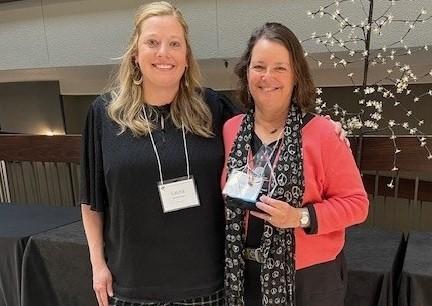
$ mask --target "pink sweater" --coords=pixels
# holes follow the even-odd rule
[[[306,234],[302,228],[295,228],[296,246],[296,269],[300,269],[335,259],[342,249],[345,241],[345,228],[362,222],[366,219],[368,211],[368,199],[359,172],[349,148],[335,134],[333,125],[326,119],[316,115],[302,130],[302,137],[305,189],[303,203],[313,203],[316,213],[318,228],[317,234]],[[239,115],[232,118],[225,123],[223,133],[226,159],[230,152],[244,115]],[[222,176],[222,186],[224,186],[226,178],[226,166]]]

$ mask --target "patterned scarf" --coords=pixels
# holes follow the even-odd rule
[[[264,262],[261,266],[261,275],[262,305],[282,305],[295,306],[295,238],[293,229],[282,229],[275,227],[269,223],[264,222],[264,231],[259,249],[264,258]],[[303,163],[301,137],[302,113],[297,105],[293,102],[285,124],[281,148],[274,171],[276,179],[270,182],[269,191],[277,185],[272,197],[286,202],[295,207],[300,207],[303,198],[304,188]],[[227,201],[226,205],[225,278],[225,286],[228,306],[244,306],[244,274],[245,264],[244,255],[245,231],[245,211],[231,204]],[[237,168],[242,168],[247,164],[248,154],[253,140],[254,122],[254,111],[250,110],[244,117],[228,160],[228,173]]]

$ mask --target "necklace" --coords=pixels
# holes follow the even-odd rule
[[[267,128],[263,126],[261,126],[261,130],[262,129],[267,133],[272,134],[272,135],[279,131],[280,129],[284,127],[285,126],[281,126],[276,128],[270,127],[272,128]]]
[[[260,126],[261,130],[262,130],[266,133],[273,135],[274,134],[284,127],[285,123],[284,121],[283,124],[277,127],[273,127],[269,124],[271,126],[266,126],[261,123],[259,121],[255,123],[259,126]]]

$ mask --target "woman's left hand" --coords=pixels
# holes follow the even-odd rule
[[[329,115],[325,115],[324,117],[329,120],[333,124],[336,135],[338,135],[339,139],[345,143],[348,147],[350,147],[350,143],[347,137],[346,138],[347,134],[346,131],[342,128],[342,124],[339,122],[333,121]]]
[[[254,211],[250,211],[250,214],[266,221],[276,227],[283,228],[295,228],[300,226],[300,209],[293,207],[284,201],[276,200],[264,195],[260,197],[260,201],[256,202],[256,207],[260,209],[263,212]]]

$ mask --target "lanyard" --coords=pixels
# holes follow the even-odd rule
[[[276,180],[274,169],[280,156],[281,151],[283,144],[283,142],[281,146],[280,143],[281,139],[284,134],[284,128],[280,133],[277,140],[275,145],[273,147],[270,155],[268,158],[268,162],[270,165],[269,167],[270,175],[268,179],[268,187],[266,188],[270,189],[272,179]],[[248,154],[247,163],[246,168],[247,166],[247,172],[252,171],[249,166],[249,160],[250,162],[252,156],[251,149],[249,149]],[[271,197],[273,193],[277,187],[277,182],[272,189],[267,191],[267,194]],[[271,161],[276,151],[277,149],[277,152],[275,158],[273,162]],[[267,162],[264,168],[264,170],[267,166]],[[265,147],[267,145],[261,144]]]
[[[158,167],[160,178],[160,179],[162,186],[164,183],[160,158],[151,130],[149,128],[149,135],[152,143],[153,149],[157,159]],[[186,140],[184,125],[182,121],[182,131],[184,147],[185,155],[187,170],[187,174],[188,180],[190,177],[190,172],[189,159]],[[149,125],[149,121],[146,112],[144,104],[143,107],[143,111],[145,119],[147,123],[147,125]]]
[[[278,138],[275,145],[273,147],[270,156],[269,155],[268,160],[271,164],[271,160],[276,150],[277,148],[278,150],[278,152],[276,157],[275,158],[275,162],[279,156],[280,152],[280,148],[279,143],[284,132],[284,130],[282,130],[278,137]],[[250,160],[253,159],[251,149],[248,150],[247,164],[246,165],[248,173],[250,171],[251,171],[249,164]],[[268,145],[262,144],[262,146],[266,146]],[[258,154],[259,150],[259,148],[257,151]],[[273,166],[274,168],[274,165]]]

